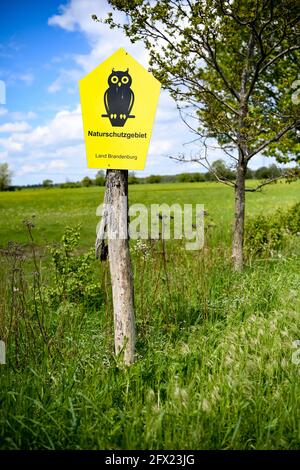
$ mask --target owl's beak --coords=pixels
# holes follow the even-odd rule
[[[121,85],[120,81],[118,84],[119,88]]]

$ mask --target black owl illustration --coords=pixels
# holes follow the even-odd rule
[[[109,86],[104,95],[104,102],[107,115],[102,113],[102,117],[108,117],[112,126],[117,127],[123,127],[128,118],[132,118],[136,117],[130,114],[134,103],[134,94],[130,87],[132,83],[132,78],[129,73],[129,68],[125,71],[115,71],[114,68],[108,78],[108,84]]]

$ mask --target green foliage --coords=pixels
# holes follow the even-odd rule
[[[7,163],[0,163],[0,191],[3,191],[7,189],[11,183],[12,173],[9,169],[9,167]]]
[[[254,256],[258,255],[263,256],[269,256],[280,249],[283,245],[287,237],[291,235],[300,235],[300,203],[298,203],[287,210],[280,209],[271,215],[259,215],[249,220],[246,225],[246,234],[245,243],[246,253],[250,256]]]
[[[219,147],[233,160],[237,175],[231,174],[229,179],[236,179],[236,184],[225,182],[236,189],[236,202],[233,253],[232,259],[235,269],[243,269],[243,232],[237,227],[244,227],[244,212],[238,209],[244,204],[246,169],[253,156],[261,153],[268,156],[274,156],[279,162],[300,161],[299,129],[300,125],[300,108],[297,89],[295,98],[295,86],[300,64],[299,23],[299,9],[294,0],[235,0],[231,1],[215,0],[178,2],[166,0],[140,0],[136,1],[120,0],[108,0],[114,9],[124,13],[122,22],[117,14],[109,13],[106,22],[111,28],[120,27],[133,42],[142,41],[149,52],[150,70],[176,101],[182,117],[188,128],[198,135],[197,140],[202,143],[204,152],[197,160],[208,165],[209,151],[208,143],[215,139]],[[189,161],[183,154],[181,161]]]
[[[105,186],[105,174],[103,170],[99,170],[96,175],[95,180],[95,185],[98,186]]]
[[[65,302],[47,311],[46,340],[54,346],[49,350],[32,344],[37,357],[31,357],[24,368],[24,356],[20,355],[19,365],[14,362],[15,343],[12,331],[7,343],[7,364],[1,367],[0,449],[199,449],[298,449],[300,445],[299,431],[300,405],[299,364],[293,363],[293,344],[299,333],[299,271],[300,247],[299,242],[278,261],[253,263],[242,276],[232,272],[228,261],[229,250],[219,245],[209,245],[207,250],[197,253],[187,253],[178,240],[164,262],[159,245],[152,247],[147,263],[138,253],[133,258],[137,328],[137,362],[130,368],[121,367],[112,353],[113,341],[112,315],[102,315],[91,309],[81,309],[79,304]],[[107,282],[107,271],[103,267],[98,283]],[[107,308],[111,313],[111,298],[106,296]],[[32,321],[35,312],[27,309],[28,318]],[[5,287],[9,277],[3,276],[1,286]],[[53,266],[47,266],[47,276],[51,276]],[[25,329],[20,338],[22,344],[27,335]]]
[[[212,174],[216,173],[219,178],[222,179],[230,180],[234,180],[236,176],[235,172],[231,170],[229,166],[221,159],[217,159],[219,160],[214,161],[211,166],[212,170]]]
[[[159,175],[149,175],[151,176],[147,177],[147,183],[153,184],[160,183],[161,181],[161,176]]]
[[[44,188],[51,188],[53,185],[53,181],[50,179],[47,179],[43,180],[42,184]]]
[[[254,179],[255,177],[255,171],[248,167],[246,173],[246,179]]]
[[[186,182],[202,182],[206,181],[206,174],[202,173],[182,173],[178,175],[176,175],[176,180],[183,183]]]
[[[178,183],[179,182],[192,182],[193,177],[191,173],[182,173],[177,176]]]
[[[197,172],[183,173],[172,175],[152,175],[149,177],[141,177],[136,175],[135,172],[129,172],[128,177],[128,184],[146,184],[152,181],[163,183],[182,182],[195,182],[216,181],[216,177],[209,171],[206,172]],[[267,167],[265,166],[259,168],[256,170],[247,169],[246,179],[259,179],[272,178],[280,175],[280,169],[275,165],[273,164]],[[96,175],[94,180],[85,180],[84,184],[81,182],[74,182],[68,181],[54,186],[64,189],[76,188],[93,185],[103,187],[105,186],[105,174],[103,170],[100,170]],[[213,168],[217,165],[218,174],[227,179],[233,180],[235,177],[235,173],[222,159],[212,164]],[[44,188],[54,187],[52,180],[44,180],[42,184]],[[19,185],[18,187],[9,187],[9,190],[22,189]],[[290,170],[293,171],[300,171],[296,167]]]
[[[93,181],[90,177],[86,176],[82,179],[81,184],[83,185],[81,186],[88,187],[89,187],[93,185]]]
[[[269,0],[235,0],[227,2],[217,0],[178,2],[163,0],[148,1],[108,0],[112,7],[127,14],[122,25],[118,16],[110,12],[106,21],[112,27],[121,27],[132,42],[143,41],[149,51],[151,71],[170,92],[183,112],[185,120],[204,141],[213,137],[229,152],[234,148],[238,149],[249,158],[261,151],[276,157],[279,161],[296,160],[300,158],[299,137],[299,103],[292,99],[294,84],[299,72],[299,8],[294,0],[273,1]],[[197,123],[194,114],[185,112],[186,104],[193,108],[198,117]]]
[[[9,262],[6,253],[1,257],[0,284],[0,334],[7,344],[7,365],[1,365],[0,449],[286,449],[299,449],[300,395],[299,364],[293,363],[294,341],[299,339],[300,236],[281,246],[281,257],[271,259],[254,259],[241,276],[230,268],[230,226],[232,210],[231,192],[227,187],[213,183],[132,186],[131,202],[156,203],[203,203],[217,224],[206,236],[204,250],[188,253],[180,239],[169,245],[164,258],[160,242],[135,243],[132,258],[135,287],[135,309],[137,325],[137,362],[130,368],[122,368],[113,354],[113,318],[108,266],[89,260],[87,272],[93,273],[92,283],[103,287],[103,301],[86,308],[82,296],[77,300],[73,289],[46,302],[43,297],[47,286],[57,291],[69,276],[76,278],[86,252],[94,243],[95,211],[102,188],[96,187],[87,192],[82,188],[67,191],[43,189],[0,194],[1,244],[17,235],[24,243],[23,250],[13,247]],[[252,216],[290,206],[285,212],[287,229],[295,233],[294,221],[300,215],[291,208],[299,198],[300,180],[292,184],[277,184],[255,194],[247,192],[249,212]],[[26,236],[17,232],[17,223],[34,210],[36,214],[35,243],[29,248]],[[59,239],[61,243],[52,249],[55,261],[47,256],[47,244]],[[64,225],[75,226],[80,220],[83,225],[79,239],[79,228],[63,230]],[[35,249],[39,273],[33,265],[31,248]],[[87,277],[83,282],[85,287],[92,285]],[[39,299],[38,281],[42,289]]]
[[[204,173],[194,172],[196,173],[192,173],[192,181],[190,182],[204,182],[206,179],[206,175]]]
[[[78,246],[80,238],[80,229],[79,226],[75,228],[67,227],[62,237],[60,246],[53,248],[50,250],[55,270],[55,281],[54,286],[46,288],[45,294],[50,305],[57,308],[63,302],[81,304],[87,308],[99,310],[103,301],[103,294],[98,282],[95,281],[93,274],[94,251],[90,250],[83,254],[76,254],[75,250]]]
[[[138,184],[140,182],[140,178],[137,177],[134,171],[130,172],[129,171],[128,178],[128,184]]]
[[[58,243],[66,226],[82,225],[80,246],[87,250],[95,243],[95,227],[98,220],[95,215],[96,208],[103,200],[104,188],[93,186],[87,191],[82,187],[65,190],[56,187],[50,190],[44,189],[30,189],[13,192],[0,192],[0,226],[1,232],[0,243],[3,248],[11,239],[24,244],[28,240],[21,220],[31,218],[35,213],[37,225],[34,235],[37,245],[46,248],[49,241]],[[149,207],[152,204],[171,203],[190,204],[203,203],[206,209],[213,217],[218,226],[218,230],[212,230],[212,235],[215,243],[230,243],[233,206],[233,201],[231,189],[214,181],[210,182],[176,183],[154,185],[146,184],[132,185],[130,189],[130,204],[142,203]],[[300,179],[289,184],[280,181],[276,184],[264,187],[262,191],[254,193],[247,193],[247,216],[254,216],[260,213],[262,209],[269,211],[275,210],[279,207],[285,207],[293,205],[299,200],[300,184]],[[257,186],[257,181],[249,180],[248,184],[249,188]]]
[[[258,179],[272,179],[278,177],[282,174],[281,170],[274,164],[273,164],[268,167],[263,166],[263,167],[258,168],[255,172],[255,177]]]
[[[289,233],[293,235],[300,235],[300,203],[297,203],[297,204],[291,207],[291,208],[284,212],[282,212],[281,217],[283,221],[284,226],[288,232]]]
[[[79,182],[73,182],[67,181],[69,182],[62,183],[58,186],[62,189],[78,188],[82,186],[83,185]]]
[[[286,234],[280,219],[278,219],[278,214],[271,216],[260,215],[246,223],[246,232],[245,245],[246,253],[252,256],[255,255],[270,255],[274,250],[278,250],[281,247]]]

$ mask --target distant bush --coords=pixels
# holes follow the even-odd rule
[[[4,191],[5,190],[10,186],[12,177],[12,172],[11,172],[7,163],[0,163],[0,191]]]
[[[176,178],[178,182],[190,182],[192,177],[192,175],[188,173],[182,173],[176,176],[178,177]]]
[[[147,177],[146,182],[151,184],[160,183],[162,178],[160,175],[149,175],[151,176]]]
[[[99,170],[96,175],[94,182],[95,185],[98,186],[105,186],[105,174],[103,170]]]
[[[211,166],[212,171],[210,172],[214,180],[215,178],[214,174],[215,174],[221,179],[230,180],[234,180],[236,177],[235,171],[234,171],[228,166],[224,160],[220,159],[219,159],[215,161],[214,161]]]
[[[204,182],[205,180],[205,175],[206,174],[202,173],[196,172],[198,173],[193,173],[192,182]]]
[[[64,182],[66,183],[62,183],[58,186],[62,189],[77,188],[78,188],[82,186],[80,182]]]
[[[2,190],[8,192],[13,192],[19,189],[17,186],[9,186],[4,189]]]
[[[43,187],[48,189],[53,187],[53,181],[50,179],[45,179],[44,181],[43,179],[42,185]]]
[[[89,187],[93,185],[93,181],[90,177],[86,176],[82,179],[81,183],[83,187]]]
[[[139,184],[140,182],[140,178],[137,177],[135,173],[135,172],[131,171],[133,172],[129,172],[128,177],[128,184]]]
[[[255,171],[248,167],[246,173],[246,179],[254,179],[255,177]]]
[[[268,167],[266,167],[264,166],[257,169],[254,174],[255,174],[255,178],[260,179],[269,179],[276,178],[280,176],[282,172],[281,171],[275,164],[273,164]]]
[[[274,251],[278,251],[282,247],[285,240],[288,236],[300,234],[300,203],[297,203],[289,209],[285,211],[281,209],[277,211],[272,215],[260,215],[249,220],[246,225],[245,234],[245,251],[248,256],[267,256],[272,255]]]
[[[205,175],[206,174],[197,172],[198,173],[182,173],[178,175],[176,175],[176,177],[175,181],[178,182],[201,182],[205,181]]]

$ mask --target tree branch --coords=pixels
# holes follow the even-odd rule
[[[207,155],[207,147],[205,143],[204,142],[205,150],[205,156],[196,158],[193,158],[187,159],[182,155],[178,157],[169,156],[170,159],[183,163],[198,163],[211,173],[213,174],[217,181],[231,187],[231,188],[235,188],[236,185],[235,182],[229,180],[225,178],[221,178],[217,173],[212,167],[208,160]],[[205,163],[202,162],[205,161]]]
[[[276,181],[280,179],[282,179],[286,177],[286,175],[284,174],[281,175],[267,180],[259,185],[255,188],[245,188],[245,191],[248,192],[254,192],[258,191],[263,187]]]
[[[294,45],[296,46],[292,46],[284,50],[279,53],[272,59],[268,62],[259,70],[259,74],[260,74],[264,71],[271,65],[275,62],[281,57],[289,52],[295,51],[296,50],[300,50],[300,45]]]
[[[294,127],[295,127],[300,124],[300,120],[297,120],[284,128],[274,136],[268,140],[263,143],[253,151],[247,156],[247,160],[249,161],[253,156],[257,154],[263,150],[269,145],[274,142],[278,141],[281,137]]]
[[[207,47],[216,70],[223,81],[232,95],[239,101],[240,99],[239,93],[234,88],[227,79],[218,63],[217,59],[216,58],[216,51],[213,51],[209,43],[207,37],[206,44]]]

